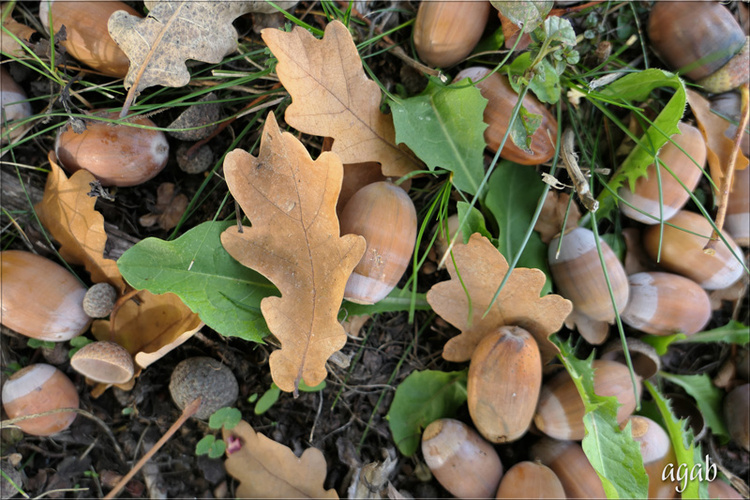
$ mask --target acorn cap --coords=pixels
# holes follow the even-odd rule
[[[134,376],[134,363],[131,354],[123,347],[116,343],[108,341],[98,341],[86,345],[77,351],[70,360],[71,366],[75,370],[90,379],[104,384],[121,384],[129,381]]]
[[[193,357],[180,362],[175,368],[171,377],[169,388],[173,401],[182,410],[198,397],[202,398],[201,404],[194,416],[203,420],[207,419],[216,411],[226,406],[232,405],[238,397],[239,391],[237,380],[230,369],[218,361],[208,357]]]

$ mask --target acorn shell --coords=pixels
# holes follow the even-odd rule
[[[429,65],[445,68],[459,62],[469,55],[480,39],[488,19],[491,8],[490,3],[485,0],[464,2],[438,1],[420,2],[414,26],[414,45],[420,58]]]
[[[524,461],[516,464],[505,473],[496,494],[497,499],[531,498],[536,499],[558,499],[565,498],[565,492],[561,483],[556,474],[549,467],[536,462]]]
[[[710,321],[712,313],[710,299],[707,292],[692,280],[675,274],[659,272],[643,272],[634,274],[629,277],[630,297],[628,304],[621,314],[622,320],[631,327],[653,335],[668,335],[680,332],[689,336],[702,330]]]
[[[29,128],[30,124],[19,125],[13,122],[22,120],[31,116],[32,112],[31,106],[23,89],[13,79],[3,66],[0,66],[0,99],[2,124],[2,128],[0,132],[0,145],[4,145],[13,141]]]
[[[750,451],[750,384],[743,384],[730,391],[725,398],[723,407],[729,433],[733,440],[746,451]]]
[[[92,319],[83,311],[82,302],[87,289],[77,278],[63,267],[50,260],[28,252],[16,250],[0,251],[0,305],[2,313],[0,319],[3,325],[23,335],[44,341],[64,342],[86,331]]]
[[[664,429],[652,420],[646,417],[635,415],[629,418],[633,439],[639,444],[644,466],[649,479],[648,498],[673,498],[677,496],[676,484],[672,481],[662,480],[662,473],[668,464],[676,464],[676,457],[669,436]]]
[[[122,124],[116,124],[100,121],[90,121],[86,123],[86,130],[78,135],[69,124],[59,130],[55,143],[55,153],[60,164],[68,171],[74,172],[80,169],[88,170],[105,186],[134,186],[145,182],[156,176],[167,164],[169,148],[165,134],[158,130],[140,128]],[[134,124],[155,127],[154,122],[144,117],[136,117],[128,121]],[[106,113],[105,118],[115,119],[118,117],[118,113]]]
[[[719,241],[714,254],[705,253],[703,249],[712,233],[711,223],[698,213],[682,210],[671,219],[669,224],[664,225],[659,265],[665,269],[692,279],[702,287],[709,290],[726,288],[738,280],[744,273],[742,263],[734,257],[723,241]],[[658,255],[660,226],[652,226],[645,229],[643,236],[644,246],[649,256],[655,261]],[[740,248],[724,230],[721,234],[726,238],[737,256],[743,256]]]
[[[734,140],[737,128],[737,124],[740,122],[741,114],[741,96],[736,90],[715,95],[711,97],[711,110],[728,119],[728,126],[725,131],[725,135],[729,140]],[[750,134],[746,130],[741,139],[741,150],[745,156],[750,156]],[[735,175],[740,172],[736,170]],[[742,170],[747,172],[747,168]]]
[[[495,443],[502,443],[516,440],[526,433],[534,416],[542,381],[542,363],[539,349],[536,342],[529,332],[517,326],[504,326],[482,339],[472,354],[467,383],[467,399],[469,411],[476,428],[488,441]]]
[[[705,166],[707,150],[703,136],[697,128],[681,122],[677,125],[682,133],[673,135],[659,152],[661,187],[654,163],[647,168],[647,176],[638,178],[633,192],[625,185],[617,192],[625,202],[620,205],[622,213],[635,220],[647,224],[657,224],[663,215],[663,220],[670,220],[685,204],[702,176],[701,168]],[[685,186],[684,188],[674,176],[679,178]],[[673,175],[668,172],[664,165],[670,169]],[[643,214],[638,209],[650,215]]]
[[[597,250],[595,236],[591,230],[581,227],[577,227],[562,236],[562,244],[559,255],[556,256],[560,236],[553,238],[548,245],[548,260],[555,285],[560,295],[572,301],[576,310],[593,319],[612,323],[615,319],[615,309],[612,304],[606,281]],[[618,311],[622,311],[628,302],[629,288],[626,274],[622,264],[606,242],[600,239],[600,245]]]
[[[533,445],[531,449],[532,458],[537,459],[550,468],[557,476],[564,489],[567,498],[606,498],[601,480],[585,454],[580,444],[572,441],[561,441],[545,437]]]
[[[730,192],[725,223],[725,230],[733,237],[737,244],[746,247],[750,246],[750,167],[741,170],[735,171],[732,191]]]
[[[133,378],[135,369],[133,359],[129,352],[123,347],[116,343],[108,341],[96,341],[81,347],[72,357],[70,363],[73,369],[94,381],[106,384],[124,384]]]
[[[448,418],[435,420],[427,426],[423,433],[421,446],[425,461],[435,477],[450,493],[459,498],[488,498],[494,496],[503,473],[503,466],[495,449],[475,431],[462,422]]]
[[[13,374],[3,385],[2,394],[3,407],[9,418],[15,418],[63,408],[79,408],[79,399],[75,386],[65,374],[53,366],[45,364],[35,364],[26,367]],[[25,433],[38,436],[49,436],[67,429],[75,419],[77,414],[73,412],[62,412],[46,416],[20,421],[16,423]]]
[[[39,17],[45,28],[49,29],[49,16],[51,12],[54,32],[58,33],[64,24],[66,31],[66,37],[61,43],[69,54],[79,61],[106,75],[121,78],[125,77],[129,69],[130,60],[109,35],[108,26],[109,17],[116,11],[124,11],[133,16],[142,17],[139,13],[125,3],[118,1],[45,0],[40,0]]]
[[[583,419],[585,408],[575,384],[567,371],[561,371],[546,383],[542,387],[534,420],[536,427],[545,434],[556,439],[567,440],[582,440],[585,434]],[[594,371],[594,392],[600,396],[615,396],[620,404],[617,411],[617,422],[622,423],[633,413],[637,403],[628,367],[620,363],[606,360],[593,360]],[[635,374],[638,397],[641,392],[641,378]]]
[[[496,72],[488,76],[490,69],[483,67],[472,67],[463,70],[456,75],[454,82],[469,78],[475,83],[484,98],[488,100],[484,113],[484,121],[488,126],[485,130],[484,135],[488,148],[494,152],[498,150],[508,128],[512,111],[518,100],[518,95],[510,85],[507,77]],[[534,165],[547,162],[553,157],[555,149],[555,139],[557,135],[557,123],[554,117],[531,93],[527,93],[523,101],[523,106],[529,113],[541,115],[543,121],[531,138],[530,152],[525,151],[514,144],[509,135],[500,155],[505,159],[524,165]]]
[[[346,285],[344,298],[353,302],[365,304],[374,304],[389,294],[398,283],[409,264],[415,246],[417,226],[416,211],[413,203],[407,193],[399,187],[389,182],[375,182],[364,187],[354,194],[342,211],[340,220],[341,234],[354,234],[361,235],[365,238],[367,245],[365,253],[351,275]]]

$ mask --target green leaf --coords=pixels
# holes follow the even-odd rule
[[[369,305],[353,303],[345,300],[342,305],[342,309],[349,315],[360,315],[367,314],[371,315],[388,312],[396,312],[409,311],[412,300],[411,292],[395,288],[389,295],[375,304]],[[415,310],[429,310],[431,309],[423,293],[417,293],[414,298],[415,302]]]
[[[92,342],[92,340],[84,336],[79,336],[72,338],[69,342],[72,347],[75,347],[80,348],[85,346]]]
[[[457,213],[459,221],[462,221],[466,217],[465,225],[462,231],[464,245],[469,242],[468,241],[472,234],[479,233],[492,241],[492,237],[486,226],[484,216],[476,207],[471,207],[469,203],[459,201],[457,204]],[[471,209],[467,218],[466,214],[469,209]]]
[[[221,439],[216,439],[212,444],[208,452],[208,457],[214,459],[219,458],[223,455],[226,450],[226,443]]]
[[[309,386],[301,380],[298,388],[300,391],[309,393],[322,391],[327,385],[325,380],[313,387]]]
[[[545,103],[554,104],[559,100],[561,92],[561,88],[559,80],[559,76],[554,66],[544,58],[534,71],[531,79],[528,83],[529,88],[537,97],[541,101]],[[521,86],[526,80],[525,76],[532,62],[531,56],[531,52],[525,52],[517,57],[511,64],[507,66],[507,70],[511,87],[519,94]],[[541,116],[538,123],[541,124]]]
[[[483,119],[483,113],[488,101],[482,97],[480,91],[466,79],[451,85],[445,86],[437,80],[431,78],[427,87],[420,95],[406,99],[387,102],[392,110],[397,142],[406,144],[431,170],[441,168],[453,172],[453,184],[457,189],[470,194],[476,194],[485,172],[483,156],[485,146],[484,131],[487,126]]]
[[[572,378],[584,403],[586,412],[583,418],[586,434],[582,442],[583,450],[602,481],[607,498],[646,498],[648,493],[648,477],[645,470],[639,444],[633,440],[629,424],[621,431],[616,419],[619,404],[614,396],[602,397],[594,393],[594,371],[592,364],[594,353],[586,360],[576,359],[570,341],[563,343],[553,337],[561,352],[559,356]]]
[[[636,180],[645,175],[656,154],[672,135],[679,132],[677,125],[683,116],[686,104],[686,93],[683,81],[675,74],[660,69],[649,69],[627,74],[603,88],[600,93],[590,92],[585,96],[593,102],[601,98],[616,106],[630,109],[632,104],[647,100],[653,90],[664,87],[675,89],[673,95],[640,139],[636,138],[636,145],[609,181],[606,188],[599,197],[600,204],[599,216],[607,217],[615,205],[614,194],[627,181],[631,190],[634,188]]]
[[[209,428],[214,429],[219,429],[223,427],[227,429],[232,429],[239,423],[242,417],[240,410],[230,407],[225,407],[218,410],[211,415],[209,419]]]
[[[541,24],[553,6],[553,0],[511,0],[507,1],[497,0],[490,0],[492,5],[496,8],[507,18],[522,29],[526,34],[532,32],[535,28]]]
[[[519,250],[520,245],[531,222],[538,203],[539,198],[544,190],[544,184],[534,169],[506,161],[501,161],[489,179],[487,193],[483,203],[495,219],[499,229],[498,248],[508,262],[512,262]],[[547,260],[547,245],[543,243],[538,233],[534,231],[518,263],[518,267],[537,268],[544,272],[547,279],[541,294],[546,295],[551,291],[552,281]]]
[[[54,349],[56,343],[51,341],[45,341],[33,338],[29,338],[27,342],[27,346],[34,349],[39,348]]]
[[[661,336],[649,335],[645,335],[640,339],[655,348],[656,351],[659,356],[663,356],[667,351],[669,346],[673,343],[681,340],[687,338],[686,334],[680,333]]]
[[[206,435],[200,440],[196,443],[195,454],[198,455],[203,455],[208,454],[211,448],[215,441],[215,436],[211,435]]]
[[[281,391],[278,386],[274,383],[272,383],[270,388],[258,399],[254,408],[254,412],[256,415],[260,415],[264,413],[270,409],[276,402],[280,398]]]
[[[543,21],[542,28],[546,41],[557,42],[564,46],[573,47],[577,44],[575,31],[570,21],[564,18],[556,16],[550,16]]]
[[[650,393],[660,412],[670,438],[676,457],[675,467],[684,466],[690,472],[696,464],[702,461],[700,445],[696,446],[693,434],[689,428],[686,420],[676,418],[672,411],[670,403],[648,379],[644,385]],[[678,486],[682,499],[695,498],[708,498],[705,482],[687,480]]]
[[[260,302],[265,296],[278,295],[277,289],[261,275],[235,261],[224,249],[220,242],[220,233],[234,222],[205,222],[187,232],[176,240],[167,242],[156,238],[146,238],[125,252],[118,261],[118,266],[124,278],[136,289],[145,289],[155,294],[174,293],[209,326],[221,334],[259,342],[269,333],[260,311]]]
[[[410,456],[416,452],[419,446],[423,429],[432,422],[440,418],[449,418],[454,416],[456,411],[466,400],[466,391],[467,371],[449,372],[426,370],[412,372],[398,387],[389,411],[386,417],[395,443],[403,455]]]
[[[707,426],[712,430],[713,434],[728,440],[729,434],[722,417],[723,411],[722,405],[725,392],[713,385],[712,381],[706,374],[694,375],[679,375],[660,372],[660,376],[669,381],[683,388],[690,396],[694,398]]]
[[[742,323],[732,319],[728,324],[715,329],[697,333],[678,340],[681,343],[687,343],[722,342],[743,345],[750,343],[750,328]]]

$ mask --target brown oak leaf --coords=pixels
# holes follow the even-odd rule
[[[235,150],[227,155],[224,164],[224,171],[229,189],[252,223],[250,228],[229,227],[221,236],[222,245],[236,260],[264,275],[281,291],[281,297],[265,297],[261,303],[261,310],[270,330],[281,343],[281,348],[270,355],[270,366],[273,380],[281,390],[296,393],[300,380],[312,387],[323,381],[327,374],[324,362],[346,343],[346,335],[337,318],[348,277],[363,255],[365,248],[364,237],[353,235],[339,236],[339,223],[336,214],[336,203],[341,187],[344,166],[334,153],[322,153],[316,161],[312,160],[302,144],[290,134],[280,132],[274,114],[269,114],[263,131],[258,158],[242,150]]]
[[[169,230],[177,226],[185,211],[189,201],[186,195],[177,192],[176,186],[172,183],[165,182],[159,185],[157,189],[157,200],[153,212],[140,217],[139,224],[145,227],[150,227],[157,225],[164,230]]]
[[[323,485],[327,471],[326,461],[321,451],[315,448],[307,448],[298,459],[291,449],[270,439],[264,435],[255,431],[246,421],[240,421],[232,430],[223,429],[223,438],[227,445],[227,458],[225,462],[226,471],[240,482],[235,495],[240,498],[323,498],[338,499],[335,489],[325,490]]]
[[[569,203],[570,195],[566,193],[561,193],[550,190],[547,195],[539,217],[534,228],[540,235],[543,242],[547,244],[556,236],[562,232],[563,223],[565,223],[565,231],[575,228],[578,224],[581,217],[580,211],[576,203]],[[568,206],[570,206],[570,210],[568,212]]]
[[[90,184],[96,180],[92,174],[84,170],[79,170],[68,179],[62,169],[58,166],[54,152],[50,152],[48,156],[51,168],[46,184],[42,201],[34,207],[42,224],[61,245],[60,254],[65,261],[71,264],[85,266],[94,283],[107,282],[122,292],[126,286],[115,261],[103,257],[107,236],[104,229],[104,217],[94,208],[97,198],[87,195],[91,190]]]
[[[540,269],[515,268],[486,317],[482,317],[506,274],[509,267],[506,260],[487,238],[475,233],[466,245],[455,246],[453,250],[455,263],[449,259],[447,266],[451,279],[434,285],[427,293],[427,301],[437,314],[462,332],[449,340],[444,347],[443,356],[447,361],[462,362],[469,360],[477,344],[488,334],[503,325],[517,325],[530,332],[538,344],[544,363],[550,361],[559,351],[548,337],[560,329],[565,319],[572,310],[572,302],[558,295],[551,294],[539,297],[546,278]]]
[[[262,37],[278,61],[276,71],[281,82],[292,97],[292,103],[286,110],[285,121],[303,133],[334,138],[333,150],[345,164],[378,161],[381,165],[383,175],[400,177],[418,168],[420,164],[412,155],[395,144],[395,130],[391,116],[380,112],[381,92],[377,84],[366,76],[357,49],[347,28],[340,21],[333,21],[326,26],[324,38],[318,41],[308,30],[298,27],[287,33],[276,29],[263,29]]]

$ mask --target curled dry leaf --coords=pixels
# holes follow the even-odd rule
[[[263,131],[258,158],[242,150],[235,150],[227,155],[224,164],[224,171],[229,189],[251,222],[253,227],[227,229],[221,236],[222,245],[236,260],[262,274],[279,289],[282,297],[265,297],[261,303],[261,310],[270,330],[281,343],[281,348],[270,355],[271,374],[278,387],[284,391],[296,393],[301,379],[311,388],[323,381],[327,375],[325,361],[345,345],[346,335],[337,318],[348,277],[363,255],[365,248],[364,238],[352,234],[339,237],[340,231],[335,209],[342,181],[343,165],[335,154],[324,153],[314,162],[301,143],[290,134],[280,132],[274,114],[269,114]]]
[[[124,82],[125,89],[137,85],[137,92],[154,85],[181,87],[187,85],[191,77],[184,62],[189,58],[209,63],[220,63],[223,57],[236,49],[238,35],[232,23],[236,18],[246,13],[267,10],[269,6],[262,0],[243,1],[200,2],[194,1],[168,1],[146,2],[149,12],[147,18],[139,18],[122,11],[115,12],[109,19],[108,26],[110,35],[130,59],[130,67]],[[278,4],[283,7],[290,6],[296,3],[282,0]]]
[[[325,490],[323,484],[327,471],[326,461],[321,451],[315,448],[307,448],[299,458],[287,447],[280,444],[257,432],[246,421],[241,421],[231,430],[223,429],[223,439],[230,444],[226,461],[225,466],[228,473],[240,482],[235,494],[240,498],[325,498],[338,499],[335,489]]]
[[[565,221],[565,231],[572,229],[577,226],[581,216],[578,206],[574,203],[570,203],[570,211],[566,222],[565,217],[568,208],[570,195],[566,193],[560,193],[556,191],[549,191],[546,198],[540,215],[534,228],[540,235],[543,242],[547,244],[557,235],[563,232],[562,228]]]
[[[150,227],[157,225],[164,230],[169,230],[175,227],[181,218],[188,204],[188,197],[184,194],[177,194],[174,183],[161,183],[157,189],[157,201],[152,213],[143,216],[139,218],[139,224],[145,227]]]
[[[12,17],[11,12],[8,12],[2,24],[4,29],[0,32],[0,45],[4,53],[17,57],[23,57],[27,55],[27,51],[21,44],[30,45],[30,40],[37,32],[33,29],[23,24],[19,23]],[[22,43],[17,42],[18,38]]]
[[[60,254],[65,261],[71,264],[84,266],[90,274],[93,283],[108,282],[122,292],[126,286],[115,261],[103,257],[107,236],[104,229],[104,217],[94,208],[97,198],[87,195],[91,190],[90,183],[96,182],[94,176],[87,171],[81,170],[75,173],[68,179],[62,169],[58,166],[54,152],[50,152],[48,156],[51,170],[47,180],[42,201],[34,207],[42,224],[61,245]]]
[[[543,363],[550,361],[560,350],[547,338],[560,329],[564,320],[572,310],[572,303],[558,295],[551,294],[544,297],[539,296],[545,281],[545,274],[539,269],[515,268],[486,317],[482,317],[509,268],[505,259],[489,240],[476,233],[472,235],[467,244],[454,247],[455,264],[449,260],[447,265],[451,280],[435,284],[427,294],[427,300],[437,314],[460,330],[461,334],[449,340],[444,347],[443,357],[448,361],[461,362],[468,361],[478,343],[499,326],[510,325],[520,326],[532,334],[540,348]]]
[[[380,112],[381,90],[375,82],[367,78],[357,49],[347,28],[340,21],[333,21],[326,26],[324,38],[319,41],[307,30],[297,26],[289,33],[274,29],[263,29],[262,37],[278,61],[276,71],[281,82],[292,97],[292,104],[286,109],[285,121],[299,131],[314,135],[331,137],[335,140],[332,149],[346,163],[380,162],[383,175],[400,177],[418,168],[421,164],[413,156],[396,145],[392,117]]]

